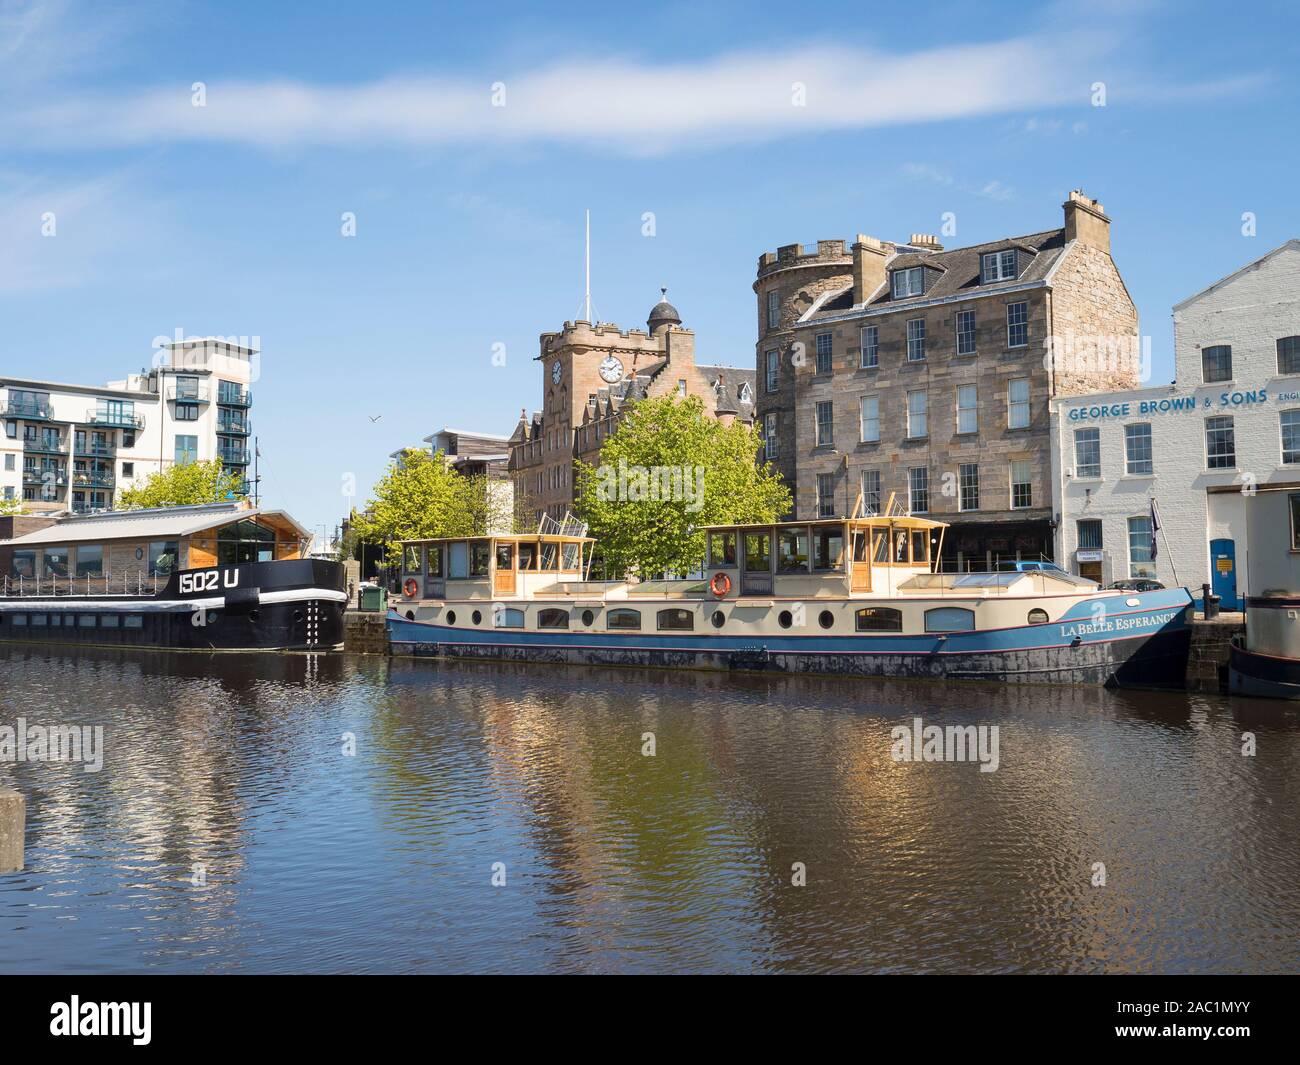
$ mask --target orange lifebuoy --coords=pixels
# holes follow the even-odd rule
[[[731,578],[724,572],[717,572],[711,579],[709,585],[710,589],[715,596],[721,598],[726,596],[730,590],[732,585]]]
[[[404,582],[403,589],[404,593],[407,598],[415,598],[418,591],[418,582],[413,578],[409,578]]]

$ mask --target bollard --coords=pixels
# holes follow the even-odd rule
[[[0,874],[22,871],[24,864],[25,828],[26,803],[24,796],[14,791],[0,789]]]

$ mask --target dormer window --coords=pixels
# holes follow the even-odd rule
[[[923,267],[894,270],[891,275],[891,294],[894,299],[898,299],[922,295],[924,291]]]
[[[752,395],[750,387],[747,383],[742,383],[739,393],[739,401],[742,403],[750,403],[752,399]]]
[[[1017,276],[1017,255],[1014,249],[983,254],[981,258],[981,283],[989,283],[1008,280],[1014,280]]]

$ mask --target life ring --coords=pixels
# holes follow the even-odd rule
[[[404,582],[403,591],[407,598],[415,598],[418,591],[418,582],[413,578],[409,578]]]
[[[731,578],[724,572],[716,572],[709,582],[710,589],[715,596],[719,598],[725,597],[729,592],[732,586]]]

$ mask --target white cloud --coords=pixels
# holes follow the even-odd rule
[[[995,179],[977,183],[960,180],[953,175],[928,164],[909,162],[899,167],[899,172],[905,177],[920,181],[924,181],[955,189],[960,192],[992,200],[1003,201],[1013,199],[1015,195],[1014,189],[1003,182]]]

